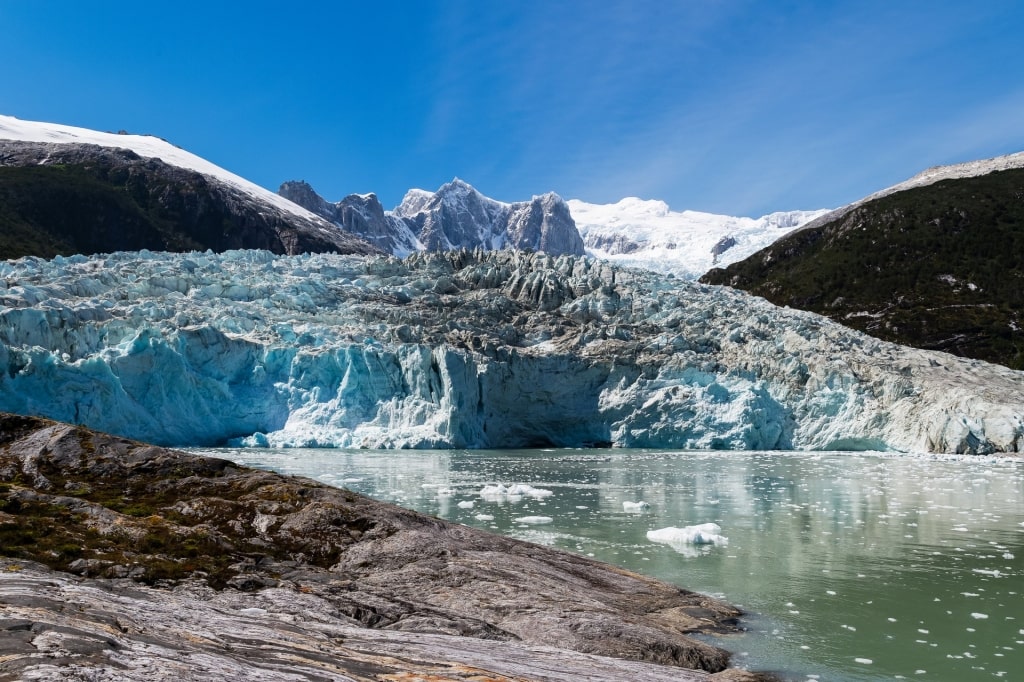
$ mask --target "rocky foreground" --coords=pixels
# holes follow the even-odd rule
[[[419,514],[308,480],[238,467],[229,461],[184,454],[51,421],[0,413],[0,610],[0,679],[91,680],[757,680],[765,677],[729,668],[729,653],[693,635],[737,633],[739,612],[723,602],[566,552],[520,542]]]

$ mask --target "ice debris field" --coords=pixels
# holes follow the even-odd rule
[[[784,671],[790,679],[848,680],[923,679],[953,682],[969,679],[1009,679],[1024,666],[1024,618],[1020,606],[1024,588],[1024,465],[1019,459],[990,456],[828,453],[688,452],[606,449],[588,450],[377,451],[359,450],[240,450],[214,451],[216,455],[293,474],[305,475],[455,521],[578,552],[709,594],[724,595],[750,613],[750,633],[734,645],[738,661],[753,668]],[[545,496],[484,497],[481,492],[499,486],[551,491]],[[728,544],[663,543],[659,538],[698,539],[718,535]],[[625,508],[641,499],[649,506],[641,514]],[[533,516],[552,519],[542,524],[523,522]]]

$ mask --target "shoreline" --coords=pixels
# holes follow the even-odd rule
[[[240,467],[230,462],[159,448],[43,419],[0,414],[0,533],[7,558],[0,565],[0,672],[65,680],[87,668],[107,679],[170,679],[144,676],[145,669],[202,665],[205,679],[239,679],[239,670],[253,665],[263,679],[315,679],[314,670],[328,679],[398,679],[417,670],[436,679],[467,679],[485,672],[495,679],[662,679],[768,680],[769,676],[729,668],[729,652],[689,636],[740,633],[740,611],[724,602],[564,551],[517,541],[424,515],[311,480]],[[264,676],[268,669],[280,672],[281,678]],[[398,654],[416,650],[414,660]]]

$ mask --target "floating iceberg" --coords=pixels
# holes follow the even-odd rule
[[[631,501],[624,501],[622,504],[624,512],[642,512],[650,509],[650,504],[644,501],[633,502]]]
[[[499,483],[495,485],[486,485],[479,492],[479,496],[485,500],[490,501],[504,501],[509,500],[514,501],[527,497],[538,499],[542,499],[554,495],[552,490],[536,488],[527,484],[519,483],[508,486]]]
[[[669,527],[646,532],[648,540],[658,543],[665,544],[675,547],[685,545],[728,545],[728,538],[721,535],[722,529],[717,523],[705,523],[681,528],[675,527]]]
[[[525,517],[514,518],[513,521],[517,523],[535,525],[553,523],[553,518],[546,516],[523,516]]]

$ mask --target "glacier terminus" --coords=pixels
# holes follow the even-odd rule
[[[282,256],[263,251],[168,253],[133,252],[0,262],[0,410],[44,416],[159,444],[398,448],[567,446],[662,447],[716,449],[867,449],[972,453],[1024,451],[1024,375],[999,366],[888,344],[805,312],[781,308],[741,292],[575,256],[509,251],[417,252],[406,258],[317,255]]]

